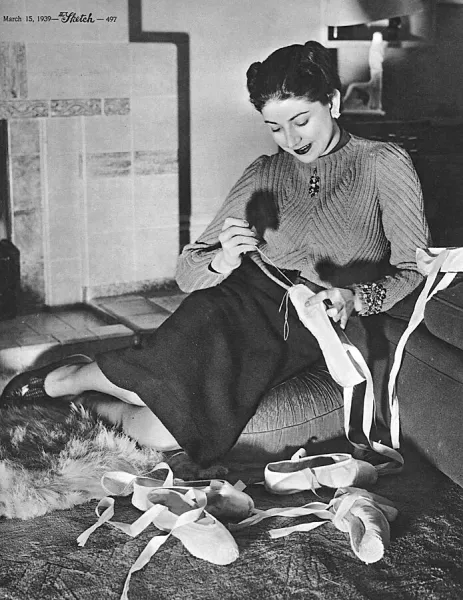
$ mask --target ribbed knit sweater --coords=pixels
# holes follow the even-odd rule
[[[387,310],[415,289],[423,279],[417,268],[415,257],[416,248],[430,246],[429,230],[424,213],[421,186],[409,155],[396,144],[367,140],[351,135],[346,144],[339,149],[307,165],[286,152],[261,156],[250,165],[235,185],[216,215],[197,242],[187,245],[179,258],[176,276],[179,287],[187,292],[217,285],[227,277],[210,269],[210,263],[220,248],[218,237],[226,217],[246,218],[246,208],[250,199],[273,204],[278,220],[276,228],[267,228],[259,248],[270,261],[282,269],[296,270],[311,283],[325,288],[375,282],[383,285],[386,293],[381,310]],[[318,194],[310,195],[310,179],[315,170],[320,180]]]

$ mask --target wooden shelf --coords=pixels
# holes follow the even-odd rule
[[[331,27],[324,28],[324,46],[339,48],[370,45],[374,31],[382,32],[384,40],[388,43],[388,48],[413,48],[431,45],[435,43],[436,0],[430,0],[428,10],[401,17],[400,29],[394,30],[389,27],[387,20],[379,21],[362,25],[335,28]],[[338,29],[338,36],[335,40],[332,35],[333,30]],[[396,36],[391,34],[395,30]]]

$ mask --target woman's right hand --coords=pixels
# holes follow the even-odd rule
[[[214,258],[211,264],[212,268],[219,273],[227,273],[239,267],[241,263],[243,254],[255,250],[259,242],[257,235],[252,231],[248,222],[242,219],[228,217],[225,219],[219,239],[222,249]]]

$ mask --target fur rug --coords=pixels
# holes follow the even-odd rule
[[[9,518],[30,519],[57,509],[67,509],[94,499],[99,499],[105,495],[100,483],[102,473],[112,470],[123,470],[136,474],[148,473],[163,459],[163,455],[152,449],[138,447],[132,439],[105,423],[88,410],[79,405],[56,405],[50,403],[45,406],[26,406],[0,408],[0,516]]]

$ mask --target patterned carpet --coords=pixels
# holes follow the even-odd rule
[[[169,540],[147,566],[132,578],[129,596],[130,600],[241,600],[245,599],[288,600],[460,600],[463,596],[463,490],[420,458],[411,448],[405,448],[406,467],[402,475],[382,478],[373,491],[394,501],[400,512],[398,519],[392,525],[392,542],[383,559],[373,565],[364,565],[353,555],[347,536],[328,524],[310,533],[297,533],[285,538],[269,540],[268,529],[300,521],[280,518],[269,519],[253,527],[234,533],[241,553],[239,559],[229,566],[216,566],[192,557],[176,539]],[[95,521],[95,500],[68,510],[57,511],[28,521],[0,519],[0,598],[11,600],[110,600],[119,598],[128,569],[154,533],[154,528],[133,539],[107,526],[100,527],[82,549],[77,546],[76,537]],[[299,505],[314,499],[310,493],[273,498],[260,487],[251,485],[247,491],[254,497],[257,508],[266,508],[276,505]],[[139,516],[127,499],[117,499],[116,518],[127,522]]]

